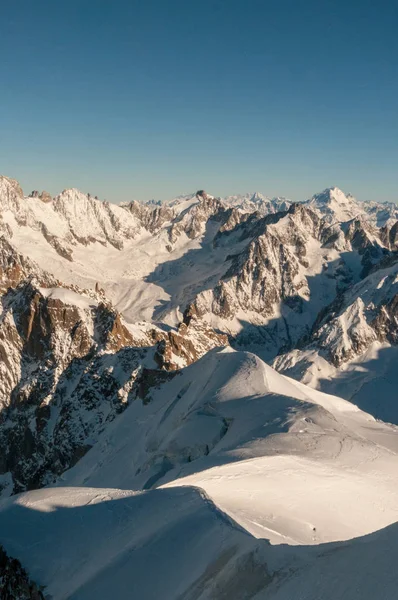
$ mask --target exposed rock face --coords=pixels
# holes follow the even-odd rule
[[[36,372],[36,386],[34,391],[22,405],[13,405],[2,412],[3,420],[0,430],[1,445],[5,452],[2,458],[3,485],[6,493],[18,492],[27,489],[33,489],[54,481],[56,477],[75,464],[96,441],[101,432],[137,395],[138,391],[134,383],[141,370],[146,351],[133,348],[126,348],[115,354],[96,355],[73,359],[61,373],[53,372],[42,374]],[[57,380],[50,390],[52,383],[51,377]],[[41,380],[44,390],[40,387]]]
[[[44,191],[43,190],[40,194],[38,190],[33,190],[29,196],[31,198],[37,198],[41,200],[42,202],[47,203],[51,202],[52,201],[52,197],[48,192]]]
[[[110,422],[137,394],[135,384],[149,351],[141,347],[143,341],[136,342],[117,313],[109,304],[59,288],[38,288],[30,281],[23,281],[14,289],[9,289],[2,297],[3,310],[0,322],[0,403],[2,410],[0,417],[0,444],[3,449],[0,464],[0,486],[8,493],[39,487],[51,481],[78,460],[93,444],[106,423]]]
[[[276,359],[274,364],[277,369],[287,373],[291,372],[292,368],[303,377],[312,364],[308,362],[308,355],[312,356],[311,362],[315,361],[317,356],[328,361],[332,365],[337,368],[359,357],[376,342],[387,343],[395,345],[398,343],[398,260],[389,265],[375,269],[365,278],[338,296],[334,302],[322,310],[315,322],[310,335],[298,349],[281,356]]]
[[[208,222],[212,219],[221,220],[221,215],[226,210],[219,199],[216,199],[203,192],[204,195],[198,195],[199,202],[191,207],[190,209],[179,214],[174,220],[169,230],[169,239],[171,244],[175,244],[180,235],[184,233],[191,239],[195,239],[204,233]]]
[[[117,352],[122,348],[129,346],[140,346],[145,344],[141,341],[134,338],[122,321],[119,313],[108,303],[101,302],[98,306],[95,319],[95,337],[98,342],[100,347],[107,351]]]
[[[205,200],[205,202],[208,198],[208,194],[203,190],[200,190],[196,192],[196,197],[199,199]]]
[[[367,222],[363,219],[355,219],[347,224],[346,228],[343,228],[346,239],[350,244],[349,250],[357,250],[361,257],[361,263],[363,268],[360,276],[364,277],[369,273],[373,266],[381,262],[388,252],[383,246],[382,237],[379,232],[372,224]]]
[[[71,246],[63,241],[62,239],[50,233],[46,225],[42,224],[41,231],[43,235],[46,240],[55,250],[60,256],[73,263],[73,251]]]
[[[398,251],[398,220],[392,225],[385,225],[380,231],[380,236],[382,241],[387,248],[393,251]]]
[[[176,369],[191,363],[211,348],[227,343],[227,339],[203,324],[193,325],[182,324],[177,332],[164,333],[155,329],[134,336],[98,286],[96,291],[81,290],[75,286],[60,287],[60,283],[37,267],[34,262],[22,256],[3,238],[1,242],[0,265],[2,281],[2,311],[0,317],[0,443],[2,450],[0,461],[0,490],[6,495],[48,484],[79,460],[96,441],[102,430],[134,399],[148,401],[149,387],[164,379],[161,369]]]
[[[28,575],[25,570],[17,559],[10,558],[0,545],[0,599],[5,600],[44,600],[44,595],[38,586],[30,580]]]
[[[2,187],[4,191],[5,188],[7,195],[21,197],[23,196],[23,191],[18,181],[17,180],[0,175],[0,184]]]
[[[325,309],[357,280],[384,266],[395,257],[383,242],[379,229],[362,217],[343,223],[330,224],[329,220],[320,216],[312,203],[306,204],[292,204],[287,211],[262,217],[257,214],[246,215],[243,219],[234,209],[216,215],[222,223],[215,237],[215,246],[227,244],[230,238],[236,244],[236,235],[241,243],[247,239],[247,244],[241,252],[229,256],[229,266],[215,286],[200,293],[187,307],[186,315],[213,322],[214,317],[221,319],[220,328],[228,331],[228,323],[240,318],[249,319],[256,327],[239,334],[235,341],[239,347],[250,347],[251,342],[257,346],[266,343],[269,347],[268,356],[286,351],[311,340],[324,348],[333,364],[340,364],[365,350],[377,337],[373,329],[364,327],[360,334],[356,332],[356,321],[362,323],[367,308],[362,307],[360,302],[352,306],[351,312],[334,325],[334,334],[324,324],[321,328],[322,312],[326,310],[329,320],[332,309]],[[318,280],[317,287],[325,290],[323,304],[310,289],[314,276]],[[347,332],[344,320],[347,316],[351,321]],[[351,344],[340,344],[347,334]],[[347,263],[343,254],[352,256]]]
[[[172,221],[176,213],[172,208],[166,205],[148,204],[142,204],[134,200],[125,207],[131,214],[135,216],[145,229],[152,233],[159,231],[164,224]]]
[[[205,291],[199,294],[196,299],[187,309],[187,315],[201,317],[209,314],[213,314],[224,319],[232,319],[238,314],[251,312],[265,318],[271,317],[275,315],[281,302],[297,313],[301,313],[303,302],[309,297],[309,286],[304,273],[309,264],[306,257],[308,243],[320,239],[323,223],[317,214],[302,205],[293,204],[286,212],[261,218],[244,219],[234,228],[240,234],[240,240],[247,240],[247,245],[240,253],[229,257],[231,264],[214,289]],[[222,236],[229,235],[229,227],[217,233],[217,244],[222,243]]]
[[[40,269],[36,263],[27,257],[17,252],[7,239],[4,236],[0,238],[0,290],[3,291],[9,287],[16,287],[21,281],[34,275],[43,287],[51,286],[57,285],[57,281],[54,277]]]
[[[40,195],[39,197],[42,202],[47,203],[52,201],[52,197],[48,192],[43,190]]]
[[[398,344],[398,294],[395,294],[392,299],[385,304],[379,305],[377,316],[371,324],[376,333],[377,339],[382,342],[387,341],[394,345]]]
[[[210,350],[216,347],[229,345],[228,336],[217,333],[209,326],[187,313],[185,317],[184,322],[180,324],[176,332],[171,331],[164,335],[158,346],[155,358],[161,368],[168,370],[174,370],[191,364],[203,356]]]
[[[294,282],[299,273],[298,261],[288,248],[284,246],[282,242],[272,235],[264,235],[253,241],[243,253],[233,258],[231,266],[222,279],[211,294],[205,292],[199,295],[195,302],[189,309],[189,314],[196,314],[202,316],[210,312],[224,318],[230,319],[240,310],[254,311],[263,316],[270,316],[274,314],[276,303],[282,299],[294,303],[299,290],[306,286],[305,280]]]

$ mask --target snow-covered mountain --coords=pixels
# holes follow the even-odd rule
[[[139,598],[196,598],[231,597],[291,599],[293,587],[304,599],[334,598],[328,584],[335,579],[346,598],[371,598],[375,588],[356,566],[360,552],[362,566],[375,572],[374,558],[383,553],[382,575],[388,570],[392,530],[387,529],[398,519],[396,478],[398,442],[396,429],[378,422],[349,403],[313,390],[278,374],[252,354],[237,352],[212,352],[153,393],[149,404],[134,402],[103,434],[96,446],[67,473],[56,488],[30,492],[5,500],[0,506],[0,534],[6,550],[25,565],[31,577],[53,598],[124,598],[132,589]],[[387,598],[394,591],[397,582],[394,568],[381,585]],[[326,580],[316,581],[326,568]],[[374,534],[376,546],[370,542]]]
[[[277,369],[320,389],[338,393],[355,402],[379,418],[398,424],[398,400],[396,392],[396,370],[394,366],[398,337],[398,315],[397,311],[398,285],[398,255],[392,257],[366,277],[339,295],[318,317],[309,336],[299,347],[276,358],[274,365]]]
[[[334,272],[337,261],[342,260],[337,279],[355,278],[359,269],[374,263],[390,250],[389,234],[359,220],[351,226],[332,223],[316,209],[296,204],[290,205],[287,210],[266,215],[225,206],[223,201],[204,194],[183,199],[177,203],[154,208],[136,203],[119,207],[101,202],[74,190],[65,191],[51,202],[44,202],[39,198],[23,198],[18,185],[3,177],[1,197],[3,230],[6,238],[17,250],[35,260],[42,269],[50,271],[58,280],[84,288],[93,288],[98,282],[112,302],[130,323],[145,320],[178,325],[187,307],[211,290],[221,295],[234,270],[241,276],[241,263],[247,262],[247,269],[251,270],[250,254],[258,255],[274,248],[265,265],[275,290],[267,290],[268,300],[264,299],[261,287],[268,286],[267,279],[255,271],[244,284],[250,286],[245,295],[241,280],[233,294],[233,311],[244,303],[244,320],[256,323],[278,313],[281,299],[299,306],[308,294],[308,278],[324,270],[327,262]],[[320,303],[324,305],[334,298],[334,289],[331,295],[327,290]],[[274,269],[283,273],[287,264],[290,275],[273,278]],[[224,330],[228,333],[238,327],[236,322],[226,324]],[[330,279],[329,271],[322,279]],[[250,297],[248,312],[247,293]]]
[[[152,385],[168,376],[166,371],[190,364],[212,348],[228,343],[226,338],[202,323],[183,324],[175,331],[166,332],[149,323],[127,324],[100,289],[89,290],[63,284],[41,269],[31,260],[22,256],[3,237],[0,241],[1,296],[2,306],[0,317],[0,445],[2,450],[0,465],[0,493],[6,495],[48,483],[79,459],[95,442],[99,434],[134,398],[144,395],[148,379]]]
[[[222,197],[222,201],[225,206],[239,209],[245,212],[258,212],[263,215],[263,216],[281,211],[286,211],[293,202],[283,197],[270,198],[258,192],[250,193]]]
[[[398,219],[398,208],[396,204],[392,203],[380,203],[372,201],[359,202],[355,197],[350,194],[346,195],[343,191],[336,187],[332,187],[324,190],[324,191],[313,196],[310,200],[306,201],[307,205],[320,211],[329,222],[345,222],[365,215],[379,227],[393,223]]]
[[[335,598],[335,583],[345,573],[339,594],[349,600],[378,597],[368,577],[361,576],[355,557],[360,555],[363,569],[383,572],[387,599],[398,582],[378,556],[395,552],[392,539],[397,513],[398,428],[380,421],[398,424],[395,365],[398,349],[398,213],[396,205],[360,201],[332,187],[300,203],[256,193],[217,198],[202,190],[164,202],[110,204],[72,188],[53,198],[46,192],[24,195],[17,181],[0,176],[0,496],[0,579],[17,598],[126,598],[132,589],[139,598],[290,598]],[[148,563],[158,576],[148,578]]]

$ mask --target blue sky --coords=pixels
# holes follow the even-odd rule
[[[397,179],[398,151],[398,7],[397,1],[339,0],[203,0],[196,2],[173,0],[72,0],[64,1],[0,0],[1,27],[0,46],[0,172],[18,179],[26,191],[45,188],[53,194],[72,186],[113,201],[156,198],[165,199],[201,188],[217,195],[259,190],[270,195],[285,195],[298,201],[334,184],[362,199],[398,200]]]

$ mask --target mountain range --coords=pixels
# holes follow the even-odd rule
[[[0,176],[0,530],[0,583],[10,598],[96,599],[125,598],[180,600],[242,598],[286,600],[296,597],[308,600],[393,598],[398,584],[394,566],[397,556],[395,530],[398,517],[398,378],[394,366],[398,351],[398,207],[393,203],[363,202],[333,186],[300,203],[255,193],[216,198],[203,190],[165,202],[111,204],[71,188],[53,198],[45,191],[25,195],[16,180]]]

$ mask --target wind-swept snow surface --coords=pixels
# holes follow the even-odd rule
[[[0,508],[0,542],[27,567],[32,578],[46,587],[54,599],[73,598],[78,600],[133,597],[146,598],[274,598],[286,600],[296,597],[311,599],[343,597],[349,599],[391,598],[392,586],[398,584],[396,576],[386,572],[386,595],[372,596],[360,576],[357,555],[366,570],[380,568],[380,553],[396,547],[394,523],[398,520],[398,429],[378,422],[349,402],[313,390],[275,372],[252,353],[214,350],[155,391],[148,405],[136,400],[104,433],[97,444],[64,477],[59,487],[24,494],[4,501]],[[334,596],[329,587],[334,577],[338,579],[342,596]],[[390,555],[381,567],[384,574],[391,559]]]
[[[64,476],[66,484],[147,489],[164,484],[171,486],[189,485],[203,488],[219,507],[254,535],[268,539],[273,543],[310,544],[346,539],[372,532],[398,520],[398,430],[378,422],[349,402],[310,389],[277,373],[253,354],[223,350],[211,352],[161,388],[148,406],[132,405],[112,427],[104,439]]]
[[[203,588],[217,587],[217,580],[229,586],[234,567],[241,557],[256,547],[254,541],[226,518],[197,489],[183,488],[136,493],[111,489],[63,488],[52,490],[41,490],[15,497],[0,508],[0,527],[2,541],[14,556],[19,555],[33,578],[46,586],[45,593],[54,599],[102,600],[135,598],[144,599],[191,597],[188,590],[203,576]],[[258,579],[267,580],[266,572],[258,574]],[[254,585],[248,581],[249,588]]]
[[[398,548],[396,524],[372,535],[346,542],[313,546],[271,546],[264,540],[256,540],[230,520],[199,490],[187,487],[136,493],[112,489],[68,488],[36,491],[12,498],[0,506],[0,523],[2,539],[9,550],[22,559],[32,577],[45,586],[44,595],[55,600],[100,600],[138,598],[142,600],[228,600],[232,599],[287,600],[298,598],[305,600],[334,600],[342,598],[346,600],[393,600],[398,583],[396,560]]]

